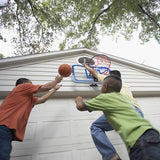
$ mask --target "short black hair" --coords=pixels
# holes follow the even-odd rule
[[[18,86],[19,84],[28,83],[30,80],[26,78],[19,78],[16,82],[15,86]]]
[[[110,75],[106,77],[105,78],[103,82],[103,85],[106,85],[107,91],[108,92],[120,92],[120,91],[122,87],[122,82],[121,78],[117,75],[111,74],[113,75]]]
[[[111,70],[110,73],[110,75],[116,75],[120,77],[121,79],[121,75],[120,71],[116,70]]]

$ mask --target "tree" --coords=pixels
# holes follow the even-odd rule
[[[4,56],[1,52],[0,54],[0,58],[1,60]]]
[[[143,41],[141,42],[146,42],[153,38],[157,40],[160,44],[160,0],[91,0],[41,0],[14,0],[9,6],[2,10],[0,22],[0,27],[14,28],[16,32],[19,36],[13,39],[13,42],[15,42],[18,54],[32,54],[50,51],[51,44],[55,41],[60,37],[63,39],[59,45],[60,49],[70,48],[85,47],[90,48],[94,47],[99,44],[99,34],[112,35],[118,37],[122,35],[128,40],[130,40],[132,36],[134,31],[140,29],[139,38]]]

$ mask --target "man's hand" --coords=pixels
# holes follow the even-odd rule
[[[56,83],[60,83],[62,81],[63,77],[64,76],[59,76],[58,74],[55,78]]]

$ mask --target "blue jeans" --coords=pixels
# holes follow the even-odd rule
[[[11,130],[9,129],[4,125],[0,125],[0,160],[8,160],[10,159],[10,155],[12,148],[12,144],[11,146],[12,140],[12,135],[13,137]]]
[[[108,160],[117,154],[117,153],[113,146],[109,140],[106,134],[105,135],[105,131],[112,131],[113,129],[111,125],[109,123],[105,116],[106,115],[103,115],[99,117],[96,121],[92,123],[91,128],[91,135],[95,145],[99,152],[101,153],[102,157],[103,160]],[[142,112],[139,108],[135,107],[135,108],[142,117],[144,117]]]
[[[129,155],[130,156],[130,160],[160,160],[160,134],[156,131],[152,129],[147,130],[141,137],[140,137],[132,148]]]

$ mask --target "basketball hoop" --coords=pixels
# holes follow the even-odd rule
[[[87,65],[95,70],[100,74],[102,74],[106,76],[109,75],[110,71],[111,60],[110,59],[108,56],[102,54],[98,54],[90,58],[86,56],[80,57],[78,57],[77,61],[76,61],[78,65],[72,65],[72,79],[74,82],[81,83],[88,83],[92,85],[93,86],[97,86],[97,84],[102,84],[96,78],[91,75],[87,69],[83,66],[84,60],[85,58]]]
[[[110,70],[111,62],[110,58],[107,56],[102,54],[98,54],[94,56],[91,58],[91,63],[87,64],[91,67],[94,68],[99,68],[101,70],[101,74],[108,75]]]

